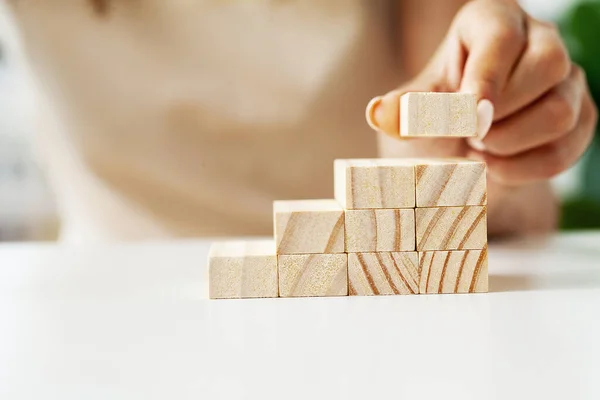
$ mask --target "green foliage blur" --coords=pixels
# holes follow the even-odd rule
[[[575,2],[568,11],[559,19],[558,24],[574,62],[580,65],[586,72],[590,89],[596,104],[600,104],[600,0],[582,0]],[[582,160],[583,166],[583,190],[577,197],[568,200],[563,204],[561,228],[567,230],[593,228],[600,228],[600,134],[597,126],[594,142]]]

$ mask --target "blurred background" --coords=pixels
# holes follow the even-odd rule
[[[51,191],[46,182],[30,145],[30,139],[34,130],[32,118],[35,90],[19,42],[18,35],[8,15],[4,2],[0,2],[0,241],[41,240],[51,240],[56,237],[59,225]],[[600,97],[600,0],[527,0],[520,3],[536,17],[557,22],[565,39],[574,60],[586,70],[594,99],[598,104]],[[562,229],[600,228],[600,139],[597,133],[595,142],[581,162],[572,169],[555,180],[555,184],[563,200]]]
[[[55,211],[52,194],[36,161],[36,156],[32,154],[31,137],[33,133],[33,121],[34,89],[19,42],[17,33],[10,19],[4,1],[0,5],[0,241],[27,240],[46,240],[54,238],[58,229],[58,219]]]

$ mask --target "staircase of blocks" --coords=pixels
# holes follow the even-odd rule
[[[334,162],[334,199],[274,201],[274,238],[266,240],[226,241],[213,242],[209,254],[209,298],[215,299],[295,297],[400,295],[467,293],[488,292],[486,164],[481,162],[458,158],[399,158],[395,159],[339,159]],[[474,137],[477,123],[475,99],[473,95],[449,93],[406,93],[401,100],[401,136],[425,137]]]

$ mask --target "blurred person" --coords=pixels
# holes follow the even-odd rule
[[[184,236],[263,235],[272,234],[271,209],[273,199],[325,198],[333,196],[333,158],[428,156],[466,156],[488,162],[488,222],[490,236],[554,230],[558,217],[558,204],[547,180],[576,163],[591,141],[597,116],[581,69],[572,63],[555,27],[528,16],[514,0],[397,0],[393,1],[343,0],[170,1],[158,0],[8,0],[44,98],[37,139],[45,167],[56,194],[63,223],[63,241],[120,240]],[[399,140],[399,96],[405,91],[460,91],[474,93],[478,99],[478,139],[448,139]],[[376,132],[372,134],[363,117],[367,102],[367,121]]]

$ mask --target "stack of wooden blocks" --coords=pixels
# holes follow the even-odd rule
[[[213,243],[209,256],[209,298],[298,297],[488,292],[486,193],[486,168],[484,163],[457,158],[453,159],[362,159],[336,160],[334,164],[335,199],[274,201],[274,240],[230,241]],[[476,110],[474,97],[469,95],[442,93],[410,93],[403,96],[401,102],[401,136],[474,136],[476,128]]]

